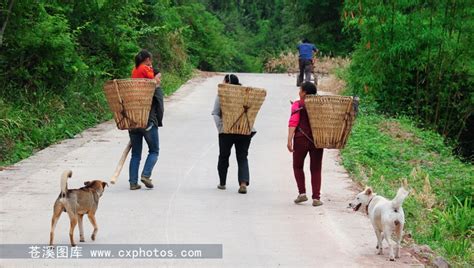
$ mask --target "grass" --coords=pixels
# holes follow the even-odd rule
[[[90,84],[86,82],[77,81],[66,88],[60,93],[42,90],[27,94],[18,93],[13,102],[1,98],[0,113],[0,166],[8,165],[24,159],[36,151],[65,138],[71,138],[84,129],[111,118],[101,88],[101,83]]]
[[[342,152],[343,164],[346,168],[360,184],[372,186],[377,193],[392,198],[395,194],[402,179],[407,178],[411,192],[404,205],[406,217],[406,229],[418,244],[427,244],[437,252],[447,258],[452,264],[461,266],[473,264],[473,254],[474,214],[472,204],[472,199],[474,183],[474,169],[472,164],[463,162],[453,155],[452,147],[447,145],[442,137],[433,131],[417,128],[415,123],[408,117],[390,118],[368,111],[362,111],[357,120],[346,148]]]
[[[46,90],[39,90],[30,94],[18,93],[12,98],[0,97],[0,167],[10,165],[28,157],[37,151],[64,139],[71,138],[86,129],[112,118],[102,89],[103,81],[91,81],[78,79],[66,87],[63,92],[59,93]],[[165,95],[169,95],[176,91],[191,75],[191,69],[181,74],[165,73],[163,77],[162,85]],[[21,92],[17,88],[10,91]]]
[[[193,73],[191,69],[183,74],[169,73],[163,75],[162,87],[165,95],[168,96],[172,94],[173,93],[191,77]]]

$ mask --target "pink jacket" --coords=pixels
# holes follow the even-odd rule
[[[291,109],[291,115],[290,117],[288,126],[291,127],[296,127],[299,125],[300,117],[300,113],[297,111],[301,110],[300,105],[300,100],[293,102]]]

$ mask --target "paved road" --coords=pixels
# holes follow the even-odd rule
[[[251,182],[248,195],[237,194],[236,163],[233,155],[229,172],[228,187],[225,192],[215,189],[218,182],[216,166],[218,152],[217,135],[210,113],[219,83],[224,75],[193,79],[167,100],[164,127],[160,129],[161,152],[153,177],[156,189],[133,191],[128,190],[128,162],[120,177],[117,184],[107,189],[101,201],[97,216],[100,230],[96,242],[89,241],[90,223],[85,219],[86,244],[149,244],[176,243],[197,244],[206,243],[223,245],[223,258],[203,260],[117,260],[0,260],[1,267],[64,267],[68,266],[107,267],[138,266],[159,267],[354,267],[407,266],[416,265],[416,261],[405,251],[397,262],[387,262],[387,256],[375,256],[376,239],[368,219],[362,214],[355,214],[345,207],[356,192],[346,172],[338,163],[338,151],[326,150],[323,162],[322,207],[314,208],[310,202],[301,206],[293,204],[297,191],[291,168],[291,156],[286,149],[287,120],[289,115],[289,99],[297,99],[297,89],[294,85],[295,78],[287,75],[239,74],[242,84],[266,88],[269,93],[256,122],[258,133],[252,141],[250,153]],[[79,188],[84,180],[103,178],[108,180],[128,139],[127,132],[116,130],[113,122],[107,122],[86,131],[77,137],[52,146],[0,173],[0,235],[2,243],[44,244],[48,242],[52,205],[59,192],[59,177],[64,169],[73,169],[73,176],[69,183],[70,188]],[[68,244],[68,217],[63,213],[56,230],[56,243]]]

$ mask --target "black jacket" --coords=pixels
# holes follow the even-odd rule
[[[155,92],[153,98],[151,109],[149,114],[149,118],[148,123],[152,122],[155,126],[159,127],[163,126],[162,122],[164,113],[164,95],[162,90],[159,86],[155,88]]]

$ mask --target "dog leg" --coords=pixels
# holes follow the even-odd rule
[[[78,218],[78,222],[80,234],[80,242],[85,242],[84,236],[83,223],[83,218],[84,214],[80,214]]]
[[[400,258],[400,245],[403,238],[403,224],[401,224],[399,228],[397,228],[395,232],[397,240],[396,239],[395,254],[395,258]]]
[[[95,215],[90,212],[90,214],[88,214],[88,217],[90,221],[94,228],[91,238],[94,242],[95,241],[96,235],[98,231],[98,227],[96,222]]]
[[[76,215],[70,215],[70,230],[69,235],[72,248],[73,247],[77,246],[76,245],[73,238],[74,234],[74,231],[76,224],[77,226],[78,220]]]
[[[381,231],[377,229],[375,229],[375,233],[377,238],[377,244],[376,248],[378,249],[378,253],[376,254],[380,255],[383,255],[383,248],[382,246],[383,236]]]
[[[52,246],[53,244],[54,237],[54,233],[57,222],[58,221],[60,216],[62,212],[62,207],[58,206],[54,206],[53,214],[51,223],[50,240],[49,245]]]
[[[389,257],[390,261],[394,261],[395,259],[393,250],[393,246],[391,240],[391,236],[392,232],[389,228],[385,228],[383,232],[384,236],[385,239],[389,247]]]

